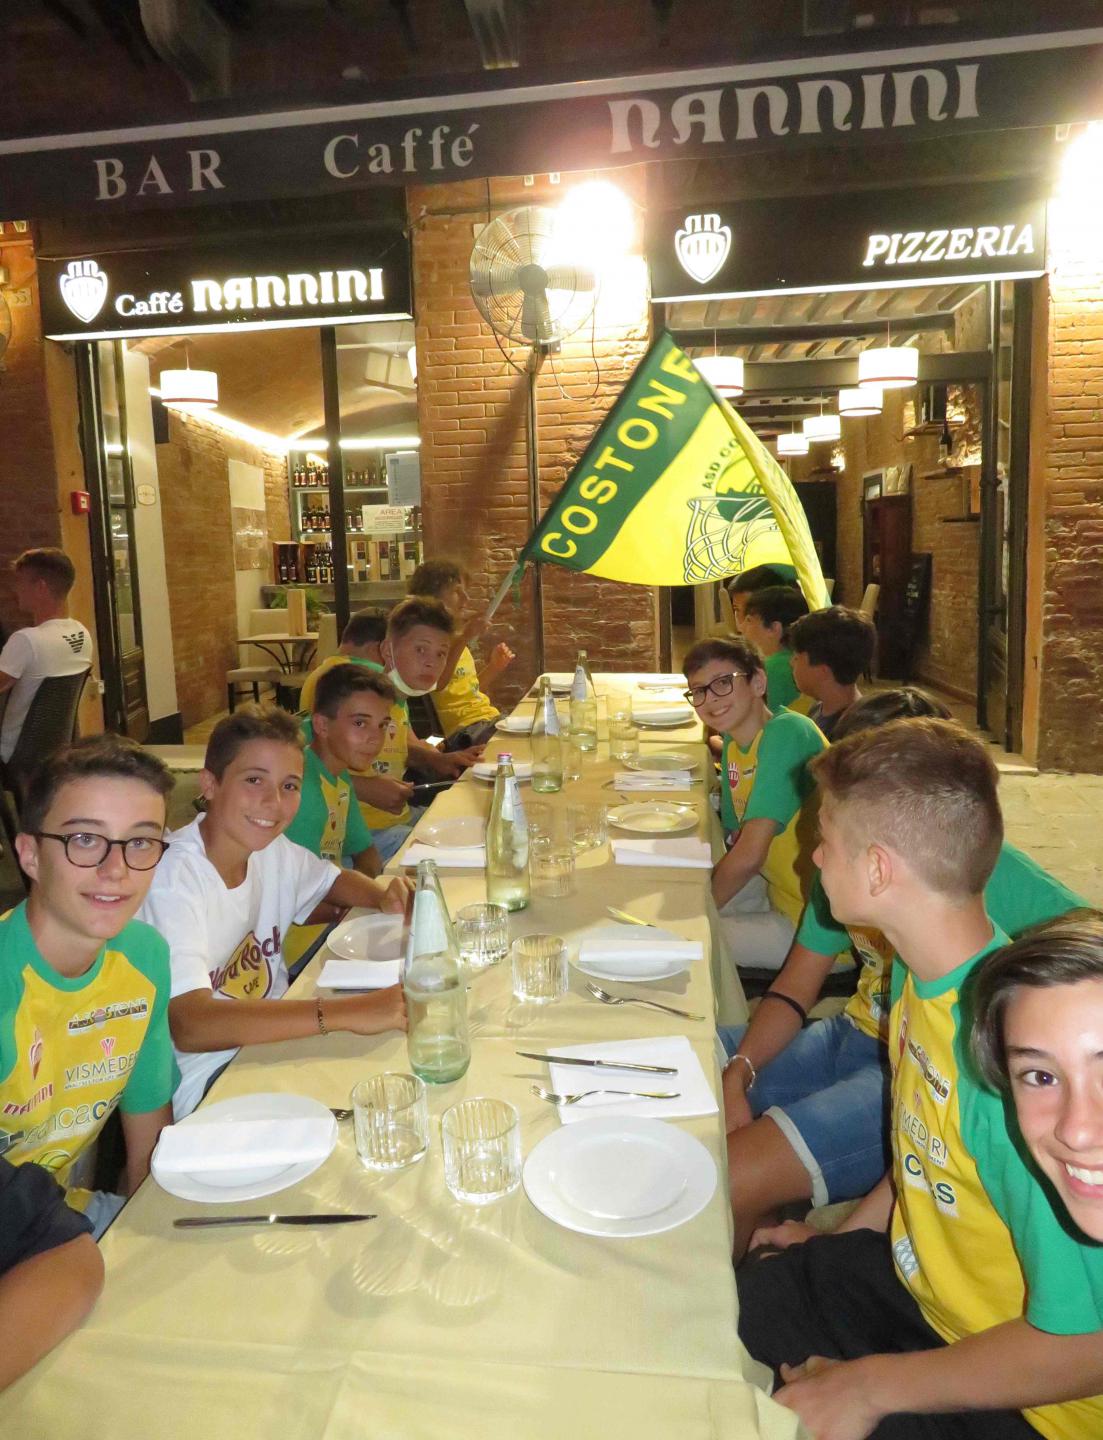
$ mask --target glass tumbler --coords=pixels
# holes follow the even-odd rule
[[[386,1072],[357,1083],[351,1094],[357,1152],[364,1168],[381,1171],[395,1171],[412,1164],[424,1156],[428,1146],[428,1114],[425,1084],[417,1077],[407,1073]]]
[[[477,1097],[460,1102],[449,1109],[440,1120],[446,1186],[455,1199],[469,1205],[482,1206],[503,1198],[520,1185],[522,1163],[519,1113],[513,1105],[497,1099]]]
[[[586,749],[581,734],[569,725],[561,731],[562,749],[562,765],[564,782],[580,780],[582,776],[583,758]]]
[[[599,804],[577,804],[568,807],[567,816],[568,829],[572,846],[577,853],[599,848],[606,843],[607,835],[607,823],[606,806]]]
[[[533,934],[515,940],[511,949],[513,989],[514,998],[523,1003],[544,1004],[560,999],[567,991],[567,946],[561,937],[543,934]]]
[[[631,718],[624,720],[613,720],[610,725],[610,759],[625,762],[638,756],[640,745],[640,732],[631,722]]]
[[[574,850],[572,845],[548,836],[538,836],[530,840],[529,861],[530,886],[533,894],[548,898],[562,898],[573,892]]]
[[[508,925],[508,911],[505,906],[494,903],[475,903],[463,907],[455,912],[453,919],[461,960],[469,971],[478,972],[499,963],[505,958],[509,948]]]

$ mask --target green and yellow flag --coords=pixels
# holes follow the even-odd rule
[[[717,580],[763,563],[793,568],[811,609],[821,608],[829,603],[805,514],[789,478],[741,418],[712,387],[665,331],[655,340],[519,557],[520,566],[528,560],[558,565],[615,580],[648,585],[685,585]]]

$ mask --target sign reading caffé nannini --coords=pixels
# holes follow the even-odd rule
[[[303,240],[220,249],[129,252],[56,259],[39,257],[39,282],[45,334],[54,339],[87,339],[188,330],[247,328],[260,324],[311,325],[340,320],[397,318],[411,313],[407,246],[401,232],[360,232],[353,236],[320,236],[314,244]]]
[[[791,58],[670,73],[512,87],[494,80],[491,88],[433,97],[396,95],[355,104],[256,115],[204,118],[127,129],[0,140],[0,212],[33,216],[70,211],[210,204],[245,199],[316,195],[360,188],[611,166],[655,159],[718,157],[756,148],[868,142],[1095,119],[1103,113],[1103,28],[839,55]]]

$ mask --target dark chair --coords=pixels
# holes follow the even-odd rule
[[[71,675],[45,678],[41,681],[31,701],[10,759],[0,767],[0,787],[13,798],[15,809],[13,814],[5,793],[0,799],[0,817],[14,856],[14,839],[29,780],[36,767],[75,737],[80,700],[90,671],[88,667],[82,671]]]

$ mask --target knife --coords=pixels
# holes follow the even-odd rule
[[[187,1229],[226,1226],[283,1224],[294,1225],[336,1224],[358,1222],[378,1218],[373,1214],[330,1213],[326,1214],[279,1215],[273,1214],[242,1216],[193,1216],[178,1218],[173,1221],[174,1228]]]
[[[518,1056],[551,1063],[582,1066],[670,1075],[678,1074],[677,1067],[669,1067],[617,1061],[572,1057],[550,1054],[541,1054],[533,1052],[515,1052]]]

